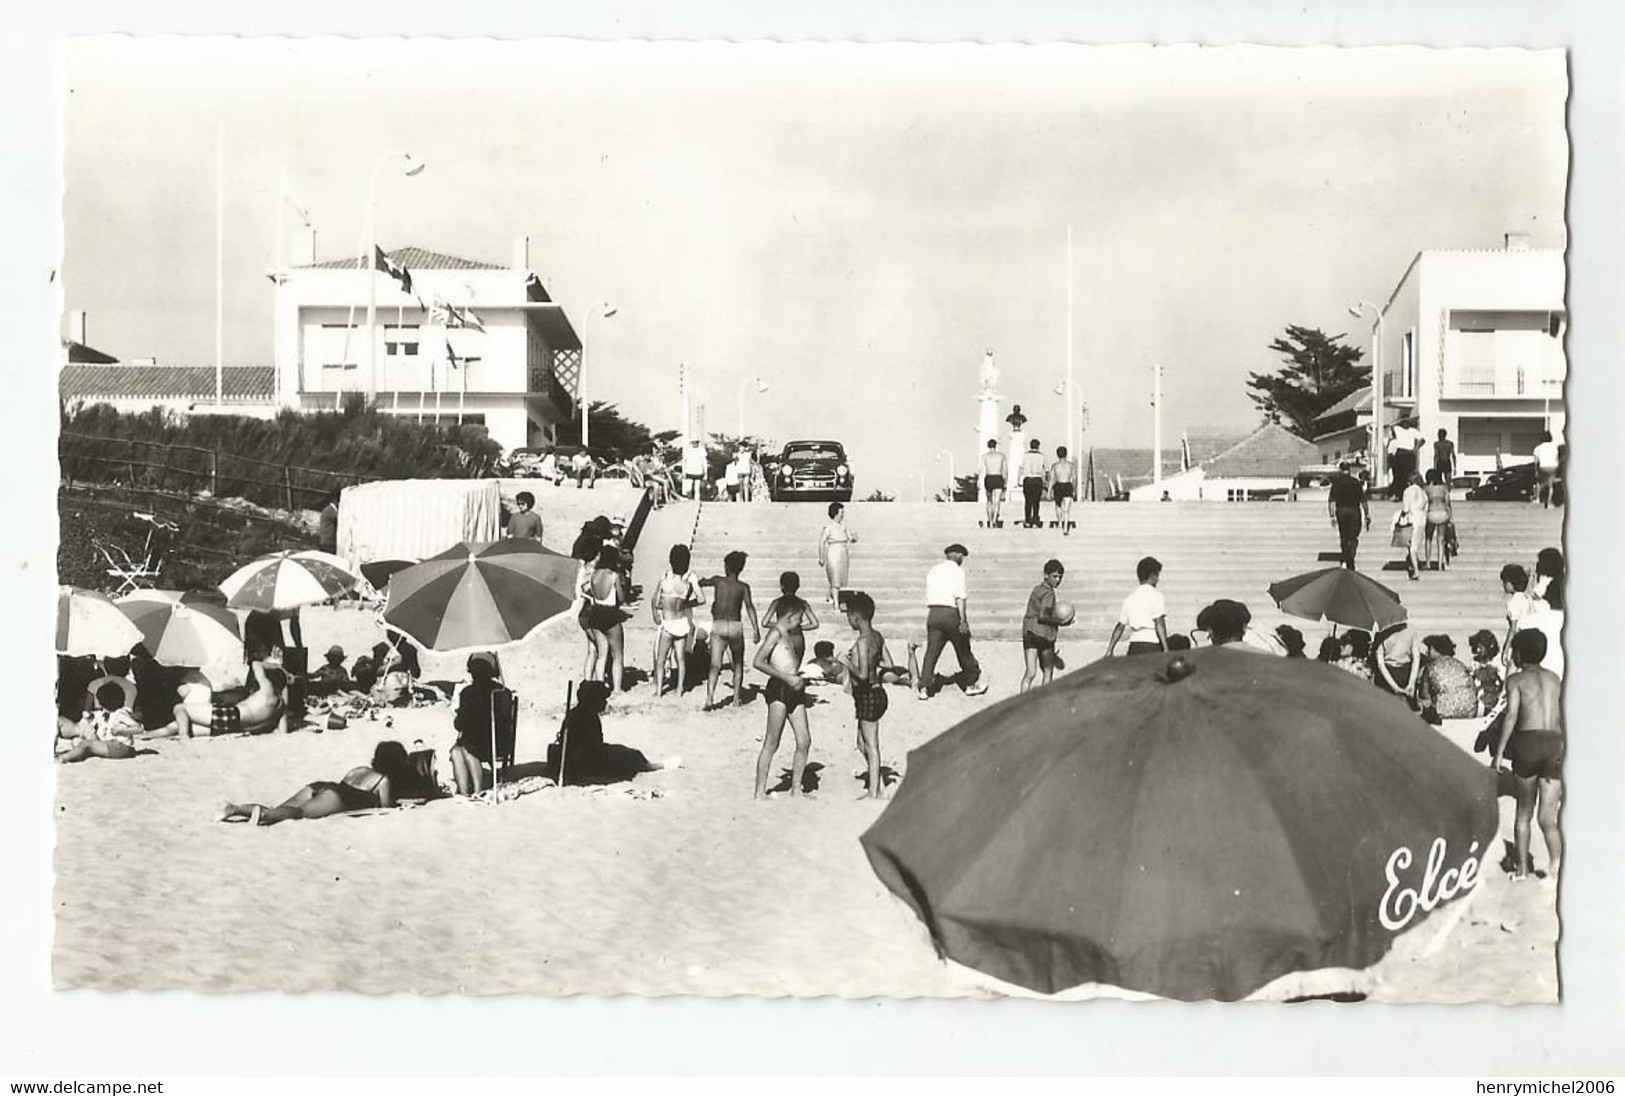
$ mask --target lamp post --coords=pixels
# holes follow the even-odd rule
[[[376,396],[376,272],[373,268],[376,248],[376,197],[379,174],[386,165],[397,159],[403,161],[403,175],[409,177],[419,175],[426,166],[425,162],[414,159],[409,152],[389,153],[378,160],[369,177],[364,218],[365,236],[360,257],[359,269],[368,271],[367,283],[369,288],[367,316],[368,344],[368,365],[366,383],[366,396],[370,404]]]
[[[952,503],[957,480],[955,469],[955,459],[953,453],[946,449],[939,449],[936,454],[936,459],[940,460],[946,458],[949,474],[949,482],[948,501]]]
[[[1369,309],[1374,319],[1374,329],[1372,347],[1372,425],[1370,433],[1370,444],[1373,474],[1370,488],[1375,489],[1383,482],[1385,471],[1385,449],[1382,436],[1383,423],[1384,381],[1382,370],[1381,352],[1383,329],[1383,313],[1376,305],[1362,299],[1357,305],[1348,307],[1349,314],[1357,318],[1361,317],[1363,309]]]
[[[738,395],[738,437],[742,440],[745,436],[745,397],[753,381],[757,394],[768,392],[769,386],[760,376],[746,377],[741,384]]]
[[[581,414],[581,445],[584,449],[589,447],[590,419],[590,402],[587,395],[587,382],[589,347],[584,345],[582,351],[581,364],[577,382],[577,401]],[[617,314],[618,308],[607,302],[602,302],[588,313],[586,328],[590,333],[593,321],[609,319]]]

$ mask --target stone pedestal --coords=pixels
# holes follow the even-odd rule
[[[999,414],[1000,397],[994,392],[984,391],[978,399],[977,447],[973,467],[976,489],[977,501],[983,501],[983,478],[981,461],[987,450],[987,442],[997,440],[1000,419]]]

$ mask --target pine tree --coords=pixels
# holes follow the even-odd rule
[[[1306,439],[1312,437],[1312,421],[1332,405],[1370,383],[1370,366],[1361,365],[1362,349],[1342,344],[1346,334],[1327,335],[1319,329],[1288,325],[1284,337],[1275,338],[1268,349],[1282,356],[1285,362],[1275,373],[1249,373],[1249,398],[1258,406],[1267,421],[1284,425]]]

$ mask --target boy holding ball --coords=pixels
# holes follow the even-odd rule
[[[1041,667],[1044,685],[1053,681],[1059,627],[1071,625],[1074,614],[1070,606],[1057,606],[1056,591],[1064,579],[1064,566],[1057,558],[1046,561],[1042,580],[1031,592],[1024,617],[1022,642],[1025,662],[1025,671],[1020,683],[1020,691],[1025,693],[1030,688]]]

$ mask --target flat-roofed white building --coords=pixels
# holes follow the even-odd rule
[[[582,344],[565,313],[528,268],[528,244],[520,238],[508,265],[456,257],[413,246],[387,252],[390,263],[411,275],[411,293],[392,275],[370,267],[359,269],[357,256],[314,263],[314,242],[307,242],[307,264],[275,271],[275,362],[279,403],[300,410],[333,409],[347,393],[374,391],[379,410],[431,422],[483,425],[506,450],[552,441],[558,424],[573,416]],[[369,292],[376,292],[376,323],[369,333],[365,322]],[[469,325],[457,326],[458,315],[471,319]],[[373,366],[369,384],[369,340]]]
[[[1528,461],[1544,430],[1561,440],[1566,420],[1563,386],[1567,370],[1562,338],[1566,327],[1564,257],[1562,251],[1529,249],[1526,238],[1510,234],[1501,250],[1424,250],[1411,261],[1384,305],[1380,359],[1384,377],[1383,426],[1413,416],[1429,444],[1422,454],[1421,468],[1429,467],[1432,442],[1442,427],[1456,445],[1461,472],[1487,472],[1500,465]],[[1371,396],[1368,388],[1341,402],[1316,421],[1316,440],[1323,462],[1364,450],[1364,429],[1371,420]]]

